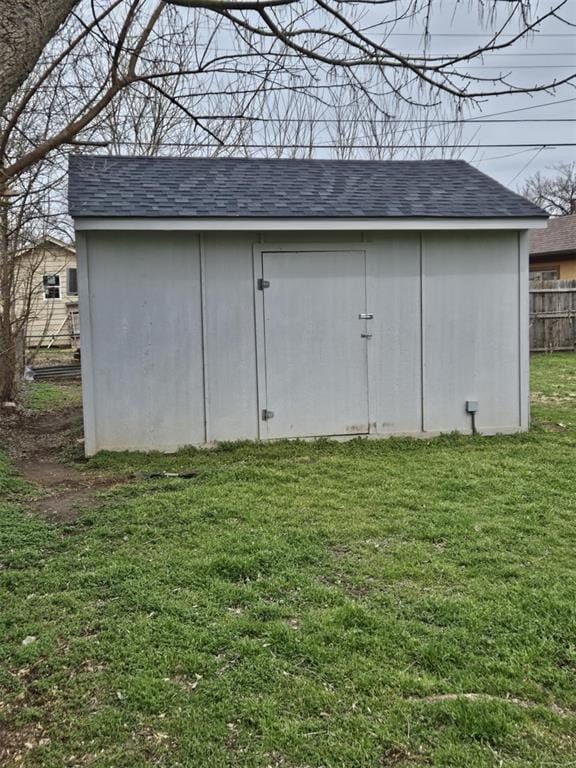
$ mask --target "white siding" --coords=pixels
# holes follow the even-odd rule
[[[373,336],[369,343],[370,417],[372,431],[379,434],[420,432],[422,428],[421,349],[420,262],[420,235],[416,233],[391,233],[372,236],[368,253],[367,283],[368,311],[374,313],[374,320],[368,323]]]
[[[144,449],[173,450],[182,445],[205,442],[200,285],[200,262],[197,236],[174,233],[168,238],[161,233],[102,233],[89,233],[87,239],[89,291],[88,302],[82,289],[80,302],[84,332],[90,329],[90,369],[85,373],[92,376],[95,435],[87,435],[87,443],[98,449]],[[83,323],[87,310],[90,316],[89,323]]]
[[[258,405],[256,401],[256,357],[254,331],[254,285],[252,255],[252,237],[246,234],[223,234],[207,233],[203,238],[203,261],[206,353],[207,415],[208,441],[217,441],[258,438]]]
[[[479,430],[511,430],[520,428],[520,390],[518,233],[485,233],[425,233],[423,239],[424,430],[433,432],[457,430],[470,431],[470,417],[465,410],[465,400],[478,400],[477,426]]]
[[[357,309],[375,314],[365,329],[373,334],[368,343],[368,411],[371,434],[432,434],[453,430],[470,431],[470,417],[465,411],[466,399],[479,400],[478,427],[483,432],[512,431],[527,428],[527,313],[524,292],[527,265],[526,238],[515,231],[339,233],[284,232],[276,233],[91,231],[79,238],[80,277],[83,332],[83,375],[86,398],[86,451],[128,448],[171,450],[183,445],[266,436],[267,431],[259,416],[266,403],[264,364],[264,296],[254,285],[261,274],[262,251],[304,251],[314,260],[314,250],[344,249],[366,251],[366,305]],[[310,392],[311,403],[325,392]]]
[[[530,391],[529,378],[530,374],[529,329],[529,251],[528,232],[518,232],[518,268],[519,274],[518,291],[519,313],[519,366],[520,388],[520,423],[523,430],[528,429],[530,420]]]

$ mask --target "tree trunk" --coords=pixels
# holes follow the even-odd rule
[[[17,393],[17,360],[16,339],[12,338],[10,324],[5,322],[4,314],[0,320],[0,403],[15,401]]]
[[[79,0],[0,0],[0,114],[4,111],[6,105],[34,68],[45,46],[68,16]]]
[[[0,403],[15,400],[17,385],[17,361],[16,340],[13,333],[14,328],[13,319],[13,292],[14,264],[8,246],[8,215],[6,205],[2,205],[2,198],[0,198]],[[0,185],[0,196],[3,191],[2,185]]]

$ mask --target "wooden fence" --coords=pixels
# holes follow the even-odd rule
[[[567,351],[576,351],[576,280],[555,280],[542,282],[530,282],[530,352]]]

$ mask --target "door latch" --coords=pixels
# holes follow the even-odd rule
[[[262,278],[258,278],[257,282],[257,286],[258,290],[263,290],[270,287],[270,283],[269,281]]]
[[[373,319],[374,317],[375,316],[371,313],[361,313],[358,315],[358,319],[365,320]]]
[[[367,333],[361,333],[361,337],[364,338],[368,339],[372,338],[373,334]]]
[[[261,416],[262,420],[266,421],[272,419],[274,416],[274,412],[270,410],[266,409],[263,409],[262,412]]]

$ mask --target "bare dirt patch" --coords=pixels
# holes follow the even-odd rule
[[[59,410],[42,413],[20,409],[13,412],[6,409],[0,410],[0,443],[14,463],[40,460],[54,461],[65,449],[75,445],[82,436],[83,431],[81,406],[70,406]]]
[[[179,477],[192,479],[198,476],[197,470],[173,472],[137,473],[129,475],[116,476],[96,473],[83,467],[82,426],[82,410],[80,404],[40,413],[30,410],[18,409],[12,410],[0,409],[0,446],[7,451],[14,467],[33,487],[21,501],[28,510],[52,522],[69,524],[74,522],[80,510],[98,507],[102,501],[97,496],[103,489],[150,479]],[[157,488],[152,487],[146,492],[156,492]]]
[[[16,468],[24,478],[38,487],[38,497],[26,502],[27,508],[50,521],[70,523],[74,521],[80,509],[97,505],[96,494],[102,489],[120,483],[123,479],[90,474],[70,464],[61,463],[41,456],[15,461]]]
[[[42,517],[53,522],[66,523],[74,522],[80,509],[92,508],[98,505],[97,493],[107,487],[119,484],[119,480],[115,478],[111,479],[96,478],[82,488],[54,493],[48,496],[44,495],[39,498],[26,502],[27,508]]]
[[[14,765],[21,764],[25,758],[26,754],[36,747],[47,745],[50,741],[40,725],[33,725],[24,725],[19,728],[10,729],[6,726],[0,726],[0,765]]]
[[[567,428],[565,424],[546,421],[538,422],[538,426],[545,431],[554,432],[564,432]]]
[[[105,476],[86,471],[70,462],[63,463],[64,452],[77,449],[80,458],[81,448],[78,441],[82,438],[82,406],[73,406],[41,414],[32,411],[20,410],[0,413],[0,443],[7,451],[17,471],[37,489],[37,493],[23,502],[27,509],[51,521],[69,523],[74,521],[80,509],[93,507],[98,504],[97,493],[103,489],[130,480],[126,478]]]

